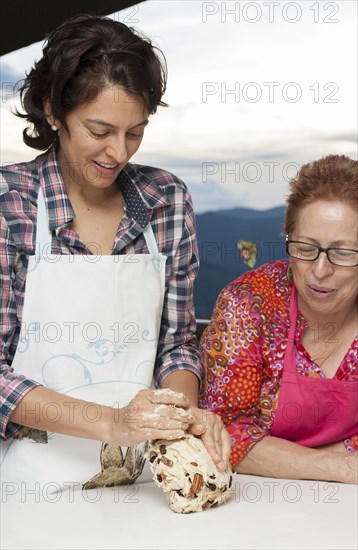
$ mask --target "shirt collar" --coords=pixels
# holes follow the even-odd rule
[[[157,184],[153,186],[153,171],[156,170],[160,175],[163,171],[156,169],[151,169],[151,177],[147,176],[144,170],[141,170],[141,165],[137,165],[128,163],[123,171],[121,175],[125,174],[129,177],[136,188],[146,207],[150,209],[154,209],[169,205],[170,202],[164,190]]]
[[[153,182],[151,178],[147,177],[136,165],[127,164],[118,177],[126,207],[126,213],[128,217],[132,218],[143,228],[147,225],[151,217],[151,210],[168,205],[170,202],[162,188],[157,185],[153,187]],[[72,222],[75,217],[75,215],[69,199],[58,162],[55,149],[53,147],[46,152],[36,158],[39,166],[39,178],[44,194],[48,212],[50,230],[55,230]]]

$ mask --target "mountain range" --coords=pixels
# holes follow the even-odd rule
[[[237,240],[247,240],[256,244],[258,248],[257,259],[253,269],[271,261],[286,257],[285,248],[285,239],[282,235],[284,222],[285,206],[281,206],[266,210],[257,210],[245,208],[237,208],[214,211],[196,215],[197,233],[200,261],[200,270],[194,288],[194,298],[196,315],[197,319],[210,319],[212,311],[219,293],[222,288],[245,272],[251,269],[244,262],[237,247]]]

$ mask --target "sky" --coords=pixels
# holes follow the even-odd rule
[[[184,180],[192,195],[196,213],[236,207],[245,207],[261,210],[283,205],[288,191],[288,182],[302,164],[329,154],[344,154],[357,159],[357,2],[348,0],[335,2],[313,1],[200,2],[195,0],[149,0],[110,16],[146,33],[166,56],[169,72],[167,91],[164,100],[171,105],[152,116],[143,142],[133,161],[168,169]],[[8,90],[8,82],[21,77],[41,55],[42,41],[2,57],[1,163],[29,160],[38,154],[21,143],[23,122],[10,113],[19,102]]]

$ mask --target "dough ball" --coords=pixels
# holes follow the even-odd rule
[[[169,506],[174,512],[181,513],[199,512],[224,503],[230,496],[234,473],[229,466],[225,472],[219,471],[210,456],[201,439],[189,434],[183,438],[175,440],[155,440],[150,442],[147,455],[151,469],[154,475],[153,479],[158,486],[162,488],[167,498]]]

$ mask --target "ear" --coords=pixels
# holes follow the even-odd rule
[[[59,123],[58,122],[52,114],[51,104],[50,103],[49,99],[45,99],[47,100],[44,100],[43,105],[44,113],[50,126],[54,126],[59,127]]]

